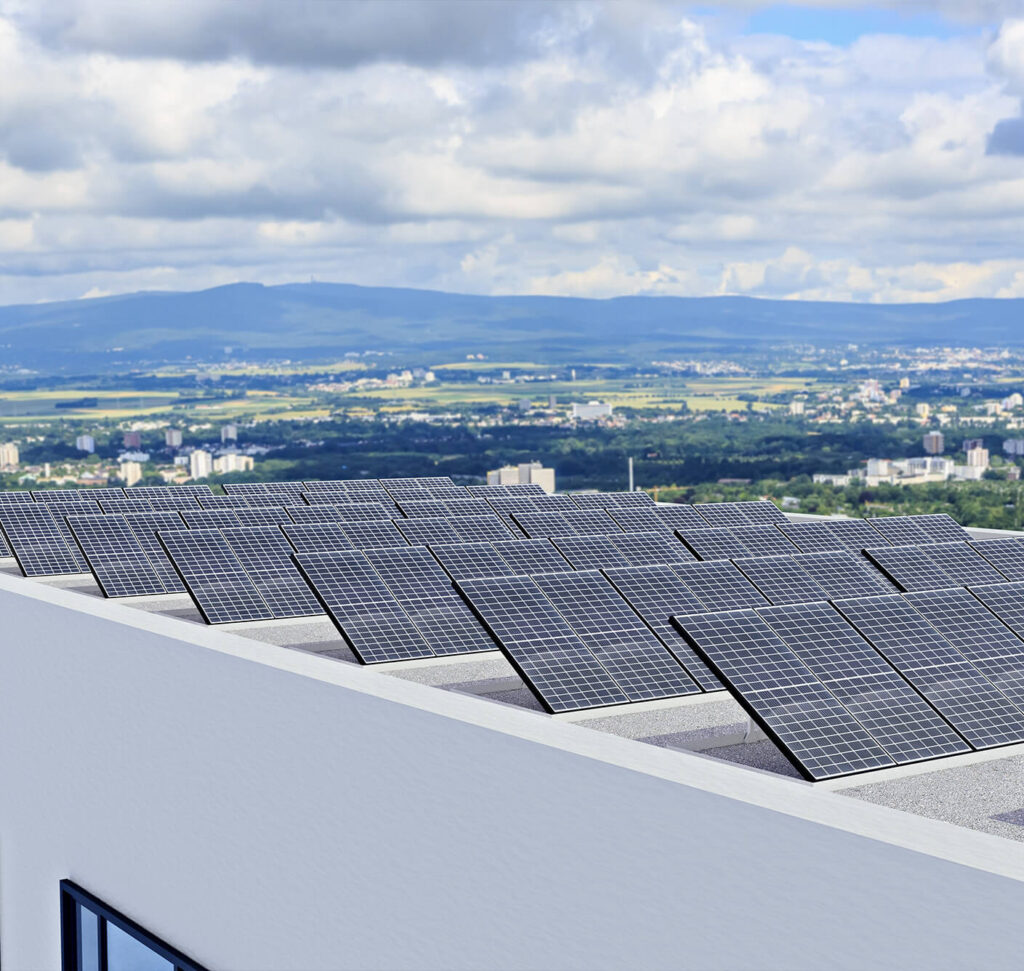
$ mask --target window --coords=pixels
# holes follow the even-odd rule
[[[146,931],[129,919],[112,910],[92,895],[67,880],[61,882],[62,971],[204,971],[201,966]]]

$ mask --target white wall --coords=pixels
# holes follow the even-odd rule
[[[698,968],[1019,967],[1024,940],[1024,861],[1020,847],[794,783],[604,735],[542,716],[272,647],[0,576],[0,938],[5,971],[58,967],[58,880],[70,878],[211,968]],[[920,850],[941,848],[960,863]],[[964,864],[991,864],[1002,876]],[[883,832],[885,843],[856,832]],[[172,637],[184,629],[196,643]]]

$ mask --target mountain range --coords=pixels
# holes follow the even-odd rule
[[[1024,345],[1024,299],[973,299],[942,303],[892,304],[786,301],[741,297],[687,297],[631,296],[603,299],[532,296],[481,296],[423,290],[322,283],[271,285],[240,283],[194,292],[145,292],[91,299],[0,307],[0,340],[7,363],[49,370],[103,370],[171,361],[267,360],[285,358],[316,360],[369,350],[398,352],[410,361],[480,352],[493,359],[559,363],[603,360],[648,361],[717,348],[754,347],[783,342],[885,344]]]

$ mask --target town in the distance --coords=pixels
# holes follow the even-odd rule
[[[632,482],[663,500],[707,501],[768,497],[789,511],[862,515],[946,511],[967,525],[1020,528],[1020,475],[1024,459],[1024,385],[1021,353],[1009,347],[885,347],[843,343],[824,347],[786,344],[752,350],[721,346],[684,358],[644,362],[580,361],[573,364],[502,361],[474,349],[445,361],[369,349],[328,360],[162,362],[124,374],[50,374],[11,362],[0,373],[0,480],[5,489],[267,480],[400,475],[449,475],[460,482],[505,481],[540,481],[548,490],[620,489]]]

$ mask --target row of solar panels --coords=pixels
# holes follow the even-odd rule
[[[1024,582],[747,609],[724,613],[676,614],[671,621],[805,777],[814,781],[1024,741]]]

